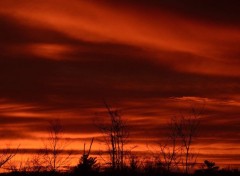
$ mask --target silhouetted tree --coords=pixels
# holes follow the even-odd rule
[[[132,155],[130,159],[129,157],[129,162],[130,168],[132,171],[136,171],[138,168],[138,164],[139,162],[136,157]]]
[[[131,171],[135,172],[140,168],[140,164],[141,164],[138,156],[132,152],[130,151],[128,155],[128,159],[129,165]]]
[[[8,162],[17,154],[19,147],[19,146],[15,149],[11,149],[8,147],[5,149],[1,150],[0,159],[0,168]]]
[[[76,173],[89,174],[93,172],[97,172],[99,169],[99,165],[97,163],[97,158],[95,157],[90,157],[91,148],[94,140],[94,139],[93,137],[88,151],[89,152],[86,152],[85,147],[85,142],[84,145],[84,149],[83,154],[80,159],[79,162],[79,164],[74,168],[74,172]]]
[[[45,165],[44,167],[44,162],[45,162],[44,158],[45,152],[46,154],[45,150],[39,149],[41,150],[38,150],[36,154],[32,155],[33,156],[29,159],[27,164],[29,165],[29,171],[34,172],[46,171],[47,169]]]
[[[212,161],[205,160],[204,163],[204,167],[206,172],[211,172],[216,171],[220,168],[214,164],[216,163],[214,162],[210,162]]]
[[[9,171],[14,172],[24,172],[31,171],[30,169],[29,160],[27,159],[26,161],[22,160],[18,161],[12,161],[12,160],[7,163],[7,168],[5,168]]]
[[[69,145],[70,141],[69,139],[64,138],[63,127],[60,120],[58,119],[49,122],[49,127],[48,131],[49,135],[46,141],[44,141],[45,146],[44,151],[44,163],[45,163],[48,170],[52,171],[56,171],[60,169],[60,168],[69,164],[71,158],[70,158],[72,153],[70,152],[66,152],[66,147]]]
[[[172,123],[177,133],[178,138],[181,140],[183,146],[183,150],[184,158],[182,162],[185,169],[185,173],[187,174],[189,173],[189,169],[195,165],[196,164],[197,154],[196,154],[191,151],[193,142],[197,135],[197,133],[199,129],[200,121],[200,117],[203,111],[203,109],[197,110],[194,108],[192,108],[190,114],[191,115],[182,115],[182,114],[177,118],[178,117],[173,118]]]
[[[108,148],[108,152],[110,157],[110,161],[111,167],[114,171],[116,169],[120,170],[123,169],[124,165],[124,157],[126,153],[125,149],[125,145],[127,141],[129,136],[129,132],[127,129],[126,123],[122,118],[118,110],[112,110],[110,106],[106,103],[105,104],[107,111],[110,118],[110,123],[103,124],[101,123],[100,122],[98,126],[102,133],[106,144]]]
[[[181,156],[182,145],[180,143],[179,145],[179,140],[178,131],[175,124],[175,120],[173,119],[172,118],[169,124],[168,123],[167,130],[168,134],[165,136],[167,136],[167,140],[165,144],[161,144],[160,142],[160,152],[162,160],[162,163],[165,169],[169,172],[171,171],[169,170],[177,169],[180,162]]]

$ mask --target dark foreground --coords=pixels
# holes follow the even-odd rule
[[[0,176],[189,176],[187,175],[192,176],[240,176],[240,169],[231,169],[233,170],[225,169],[221,169],[223,170],[214,171],[198,170],[191,174],[177,173],[172,173],[153,171],[118,171],[112,172],[114,171],[94,172],[80,172],[76,173],[72,172],[25,172],[15,172],[5,173],[1,173]]]

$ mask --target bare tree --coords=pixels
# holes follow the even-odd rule
[[[35,172],[35,173],[43,171],[47,171],[47,166],[45,166],[45,156],[44,158],[46,151],[42,149],[38,149],[40,150],[36,151],[36,154],[34,154],[30,157],[25,159],[17,160],[8,162],[7,165],[6,169],[12,172]]]
[[[29,159],[28,160],[27,164],[29,168],[29,171],[34,172],[38,172],[47,170],[47,168],[48,167],[44,166],[45,162],[44,156],[46,152],[44,151],[46,150],[41,149],[37,151],[36,154],[32,155],[33,156]]]
[[[171,120],[167,127],[167,133],[168,131],[167,137],[167,141],[165,144],[161,144],[160,142],[160,152],[164,167],[168,172],[172,169],[177,169],[180,162],[181,155],[182,145],[179,145],[178,134],[178,132],[173,119],[171,119]]]
[[[8,162],[7,165],[6,169],[11,172],[24,172],[28,171],[28,168],[26,163],[28,163],[28,161],[26,161],[26,162],[22,160],[17,162],[16,161],[12,161],[12,160]]]
[[[106,102],[105,105],[107,111],[110,118],[110,123],[101,124],[97,124],[102,133],[104,138],[105,144],[107,145],[110,158],[110,164],[113,170],[116,169],[122,169],[124,166],[124,157],[126,153],[125,150],[125,145],[127,142],[129,135],[129,133],[127,129],[126,123],[122,118],[118,110],[112,110],[112,109]]]
[[[193,167],[196,163],[197,156],[199,156],[196,153],[192,152],[192,147],[194,140],[197,136],[199,128],[200,122],[200,117],[203,111],[203,109],[197,110],[194,108],[192,108],[190,114],[191,115],[182,115],[182,113],[179,117],[175,117],[172,121],[172,123],[177,133],[178,138],[181,140],[183,147],[183,151],[184,157],[182,163],[186,174],[190,173],[189,172],[189,169]]]
[[[72,152],[67,152],[66,147],[69,145],[70,141],[69,139],[64,138],[63,127],[60,120],[58,119],[50,122],[49,123],[49,130],[48,128],[49,135],[46,141],[44,141],[44,152],[43,156],[44,158],[44,162],[49,171],[56,171],[65,166],[69,164],[71,157]]]
[[[3,165],[10,161],[17,153],[19,148],[19,146],[15,149],[11,149],[8,147],[5,149],[1,150],[0,157],[0,168],[4,166]]]
[[[135,153],[130,150],[128,153],[128,158],[129,168],[132,170],[130,171],[136,172],[139,168],[140,170],[140,163],[141,165],[140,160],[140,159]]]

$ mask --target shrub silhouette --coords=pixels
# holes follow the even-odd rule
[[[75,173],[84,173],[84,174],[93,172],[97,172],[99,169],[99,167],[97,163],[97,158],[95,157],[90,157],[87,155],[83,155],[80,159],[80,160],[79,164],[75,167],[74,172]]]
[[[89,174],[94,172],[98,172],[99,170],[99,165],[97,163],[97,158],[95,157],[89,157],[94,138],[93,137],[90,145],[89,150],[86,154],[85,147],[85,143],[84,145],[84,149],[83,154],[80,159],[79,162],[79,163],[74,169],[74,173],[77,174],[75,173]]]
[[[219,167],[215,165],[215,162],[211,162],[211,161],[206,160],[204,161],[205,167],[206,167],[205,172],[213,172],[218,170],[219,168]]]

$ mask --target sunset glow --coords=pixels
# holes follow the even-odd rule
[[[197,6],[189,0],[184,0],[186,7],[177,1],[109,1],[105,0],[101,1],[94,0],[88,1],[70,0],[66,1],[52,0],[21,0],[17,2],[13,0],[0,0],[0,124],[1,148],[20,146],[19,150],[24,152],[15,158],[19,161],[22,156],[26,158],[32,156],[35,150],[42,148],[44,139],[48,136],[47,127],[49,120],[60,119],[64,127],[64,136],[71,139],[70,149],[77,151],[74,162],[76,163],[84,143],[89,143],[92,137],[96,138],[93,148],[96,155],[98,150],[105,148],[101,140],[101,135],[96,125],[97,121],[103,121],[109,118],[105,112],[104,101],[121,111],[123,119],[127,121],[130,131],[130,140],[128,147],[138,146],[133,149],[137,152],[147,153],[150,145],[154,150],[158,141],[163,141],[166,136],[166,125],[172,117],[182,114],[187,114],[192,106],[200,107],[204,106],[204,112],[201,116],[201,129],[198,137],[194,144],[194,149],[199,155],[198,161],[202,163],[206,159],[214,160],[220,164],[240,164],[240,39],[239,6],[230,4],[228,9],[225,4],[229,1],[213,5],[210,0],[203,5]]]

